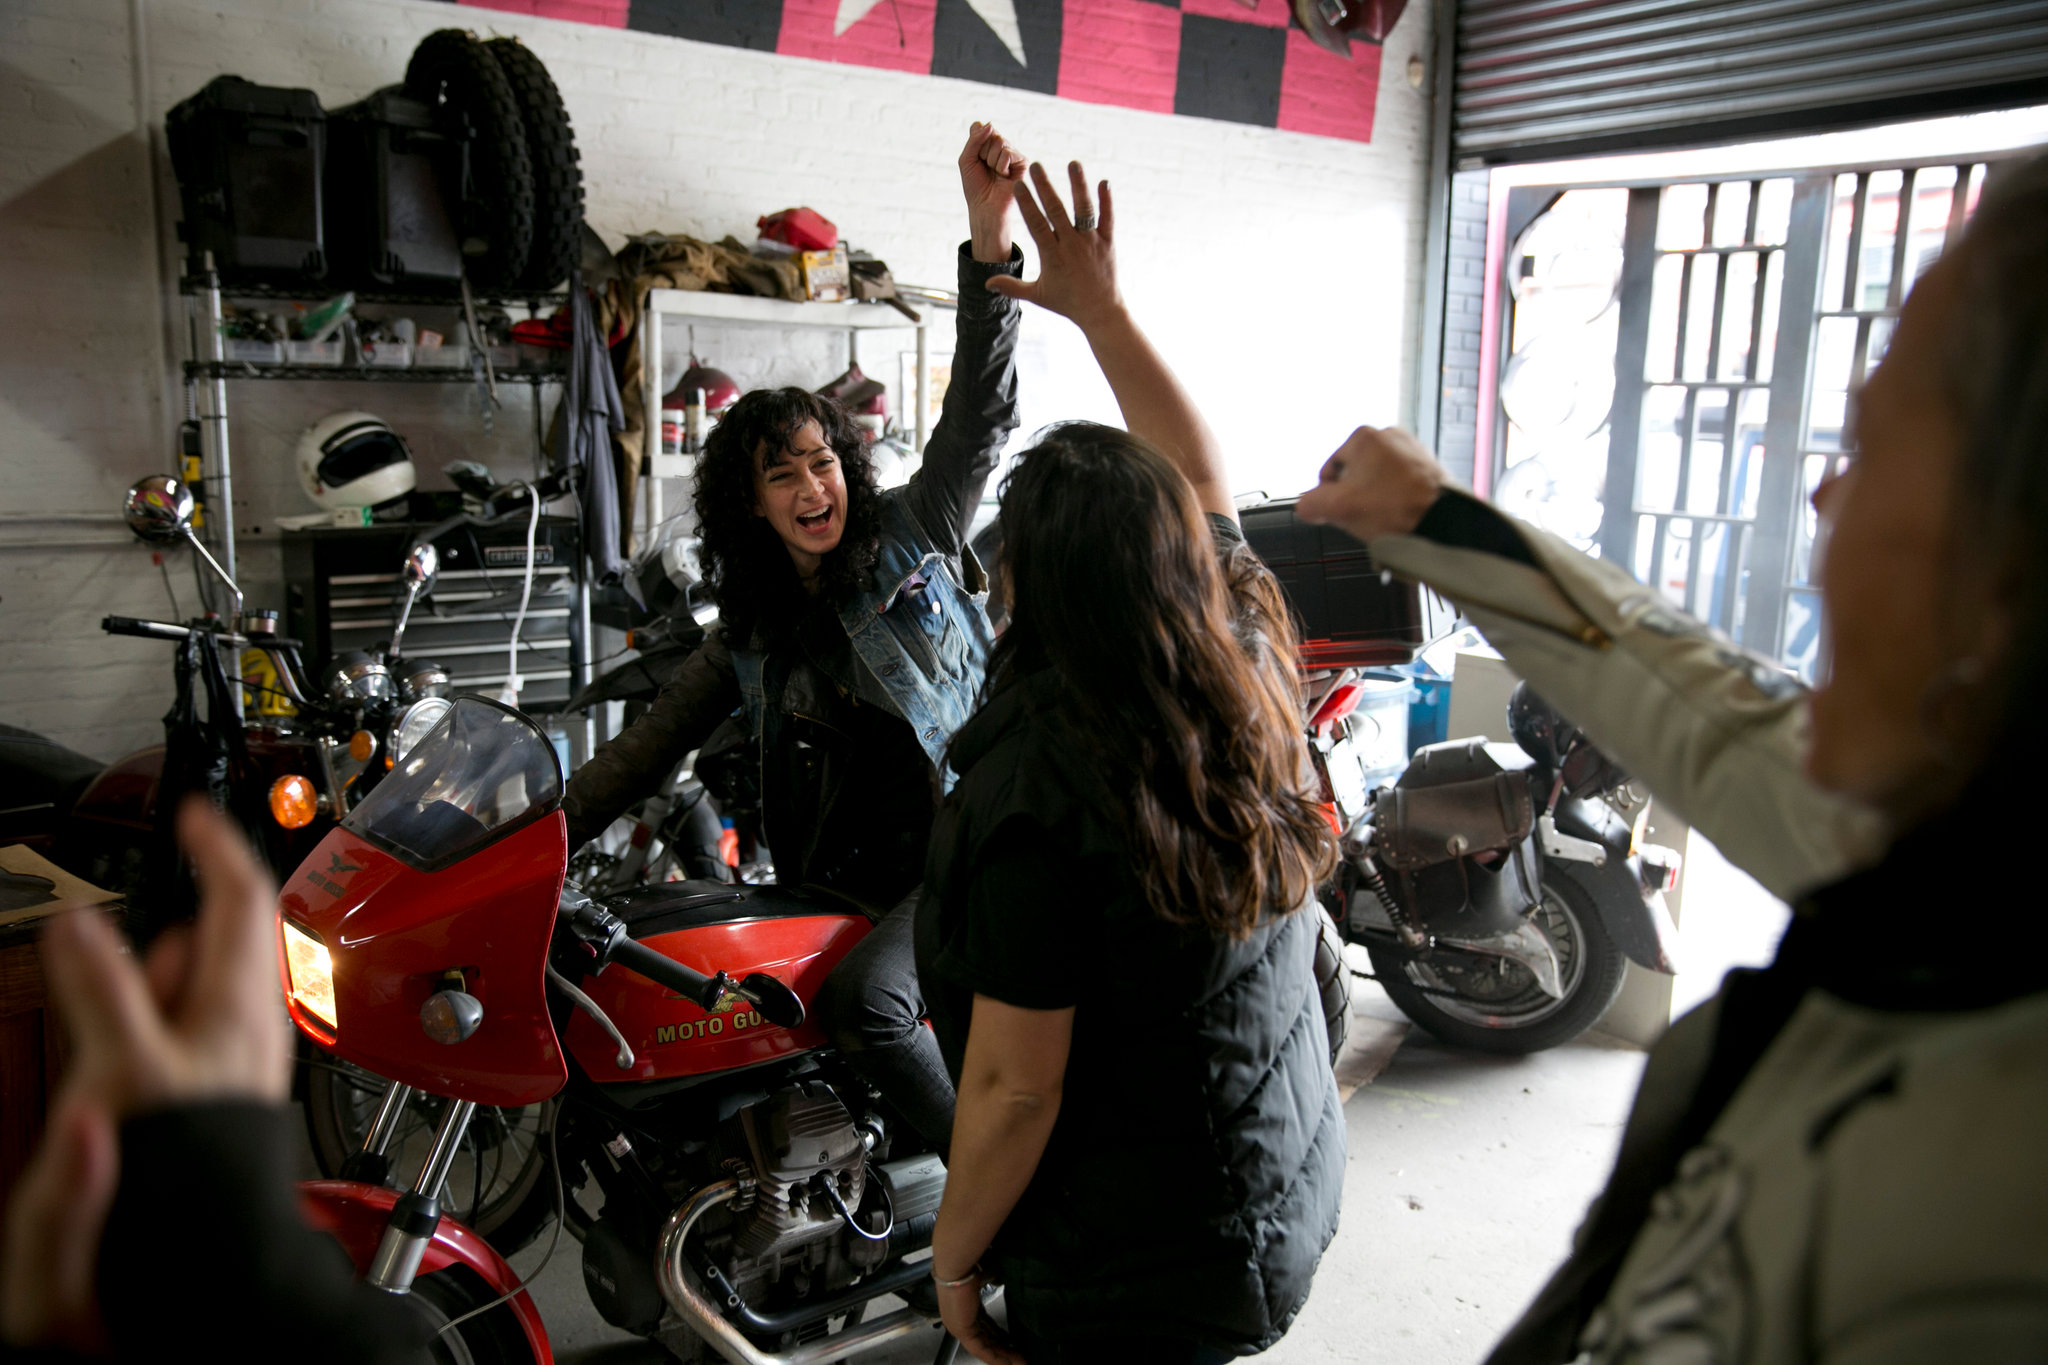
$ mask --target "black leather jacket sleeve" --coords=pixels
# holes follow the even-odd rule
[[[598,751],[571,777],[561,803],[567,819],[569,847],[572,851],[602,831],[634,802],[644,797],[742,703],[730,651],[721,632],[715,629],[663,686],[649,710]]]
[[[407,1365],[427,1358],[417,1345],[419,1323],[402,1300],[356,1282],[348,1258],[332,1239],[307,1227],[299,1215],[291,1177],[293,1108],[250,1101],[196,1102],[131,1118],[121,1126],[121,1181],[102,1239],[98,1265],[102,1318],[117,1360],[163,1359],[167,1343],[188,1342],[207,1360],[249,1360],[275,1356],[286,1342],[291,1359],[325,1365]]]
[[[994,265],[975,261],[964,243],[958,253],[958,305],[952,370],[940,420],[928,440],[920,469],[903,492],[907,508],[937,548],[956,556],[964,543],[988,478],[1017,422],[1017,385],[1015,359],[1021,304],[986,289],[986,280],[999,275],[1021,276],[1023,256],[1015,246],[1009,262]]]

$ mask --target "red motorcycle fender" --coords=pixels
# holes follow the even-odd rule
[[[300,1181],[300,1211],[310,1226],[334,1236],[360,1272],[368,1267],[381,1241],[397,1192],[384,1187],[342,1180]],[[425,1252],[418,1273],[424,1275],[458,1264],[476,1273],[495,1294],[508,1293],[521,1283],[518,1274],[482,1237],[444,1216]],[[538,1365],[553,1365],[551,1346],[542,1320],[528,1293],[523,1288],[507,1302],[522,1327]]]

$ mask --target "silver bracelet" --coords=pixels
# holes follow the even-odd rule
[[[967,1286],[982,1278],[982,1271],[977,1261],[961,1278],[948,1280],[938,1277],[935,1265],[933,1271],[933,1281],[938,1289],[955,1289]]]

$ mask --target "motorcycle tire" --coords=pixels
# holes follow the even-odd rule
[[[1580,1035],[1603,1017],[1620,991],[1626,964],[1624,956],[1606,932],[1590,896],[1556,865],[1545,865],[1541,884],[1543,899],[1533,916],[1558,956],[1563,997],[1554,1001],[1540,990],[1527,970],[1515,964],[1460,970],[1443,961],[1426,965],[1378,943],[1367,942],[1376,977],[1397,1007],[1437,1038],[1455,1046],[1501,1055],[1524,1055],[1563,1044]]]
[[[552,1106],[542,1103],[514,1111],[479,1106],[444,1187],[443,1202],[446,1215],[479,1234],[502,1255],[509,1256],[537,1239],[554,1213],[553,1181],[548,1177],[546,1129]],[[325,1178],[341,1178],[343,1163],[360,1149],[388,1083],[385,1079],[305,1045],[302,1061],[307,1127],[315,1163]],[[392,1144],[393,1159],[385,1182],[395,1187],[416,1175],[439,1116],[440,1100],[416,1093],[411,1097]],[[482,1197],[476,1194],[479,1173],[482,1178]]]
[[[515,37],[493,38],[484,44],[509,82],[521,114],[534,192],[534,226],[529,258],[518,285],[543,291],[562,285],[578,261],[584,212],[584,186],[579,154],[564,102],[544,63]]]
[[[439,1365],[536,1365],[539,1360],[509,1303],[500,1304],[443,1334],[441,1328],[498,1297],[480,1276],[465,1266],[454,1265],[416,1279],[405,1301],[419,1319],[425,1341],[425,1357]]]
[[[1337,924],[1327,909],[1319,905],[1320,924],[1314,957],[1314,971],[1328,1034],[1330,1060],[1334,1066],[1347,1041],[1351,1009],[1352,975],[1343,955],[1343,940]]]
[[[449,28],[431,33],[416,47],[406,70],[405,89],[414,98],[461,113],[471,132],[468,175],[459,216],[465,275],[478,289],[503,291],[519,287],[530,263],[535,227],[535,184],[520,104],[509,79],[488,47],[465,31]]]

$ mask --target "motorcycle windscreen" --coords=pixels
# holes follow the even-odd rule
[[[506,706],[474,697],[460,697],[434,728],[407,753],[394,770],[342,823],[365,840],[420,871],[441,871],[553,810],[559,804],[563,787],[559,761],[551,743],[532,720]]]

